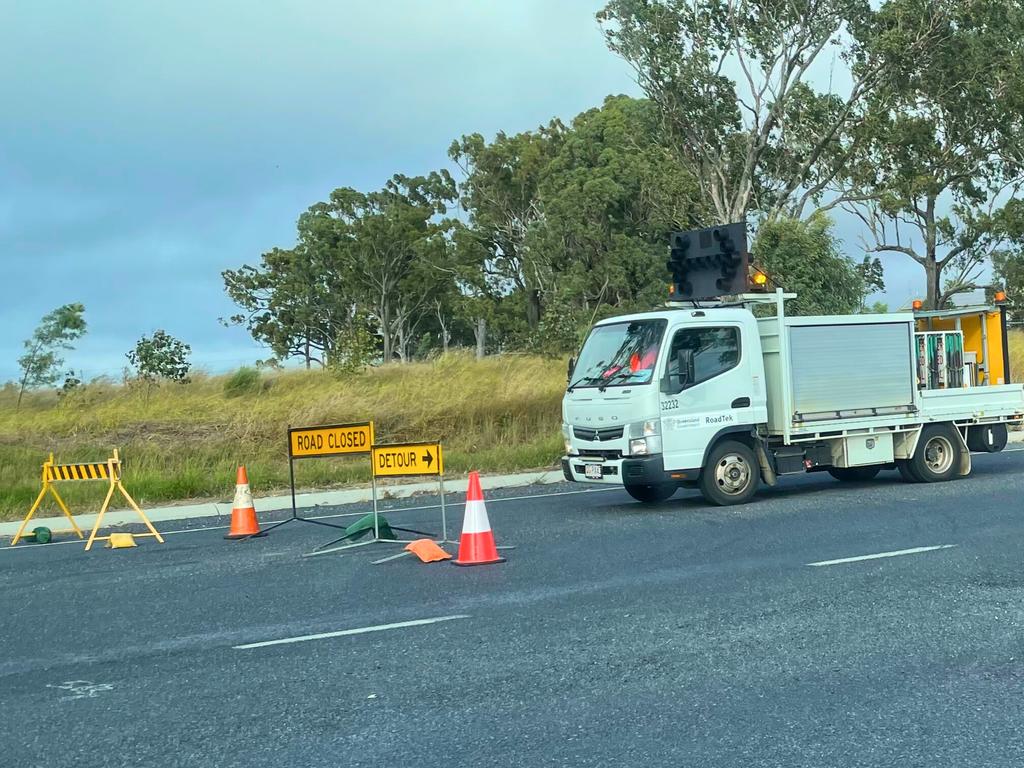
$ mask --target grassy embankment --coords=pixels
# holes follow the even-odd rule
[[[266,494],[288,488],[286,426],[374,420],[378,442],[439,439],[444,444],[446,472],[450,477],[473,468],[493,472],[552,466],[561,452],[560,401],[565,381],[564,361],[508,355],[478,362],[459,354],[433,362],[390,366],[343,378],[319,371],[292,371],[265,375],[258,386],[231,398],[225,394],[225,377],[199,377],[187,386],[168,385],[146,392],[116,385],[92,385],[60,401],[53,393],[31,393],[17,411],[11,390],[0,391],[0,520],[22,518],[39,490],[40,465],[51,450],[59,461],[103,460],[118,446],[125,462],[125,486],[143,505],[190,499],[231,499],[236,465],[246,463],[255,493]],[[296,461],[297,484],[304,489],[322,489],[369,482],[367,457]],[[60,489],[73,511],[95,511],[104,496],[101,483],[66,484]],[[59,514],[51,500],[43,514]]]

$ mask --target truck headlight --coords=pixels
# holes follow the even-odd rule
[[[571,435],[572,433],[570,425],[563,423],[562,426],[562,431],[565,454],[568,455],[575,455],[578,453],[574,448],[571,441]]]
[[[654,419],[631,423],[629,429],[629,436],[636,438],[656,436],[660,434],[660,419]]]

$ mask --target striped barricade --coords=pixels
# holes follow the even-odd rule
[[[150,533],[134,534],[138,537],[152,536],[162,543],[162,537],[126,490],[122,482],[122,464],[116,448],[112,457],[103,462],[81,462],[60,464],[55,462],[53,453],[42,466],[42,487],[39,494],[11,542],[12,546],[17,544],[29,522],[38,510],[47,494],[52,496],[80,539],[85,537],[54,484],[69,482],[105,482],[108,486],[107,493],[85,547],[88,552],[96,540],[107,540],[110,536],[97,536],[103,517],[108,510],[115,491],[119,491],[133,510],[139,515]]]

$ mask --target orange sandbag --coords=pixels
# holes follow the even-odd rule
[[[426,563],[444,560],[451,559],[452,555],[445,551],[432,540],[427,538],[423,538],[409,543],[404,549],[414,554],[422,561]]]

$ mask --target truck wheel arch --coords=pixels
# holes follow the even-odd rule
[[[735,425],[724,427],[716,432],[705,448],[701,463],[701,469],[706,465],[709,455],[719,442],[726,438],[745,442],[751,448],[756,450],[756,446],[759,441],[754,437],[754,425],[750,424],[744,425]]]

